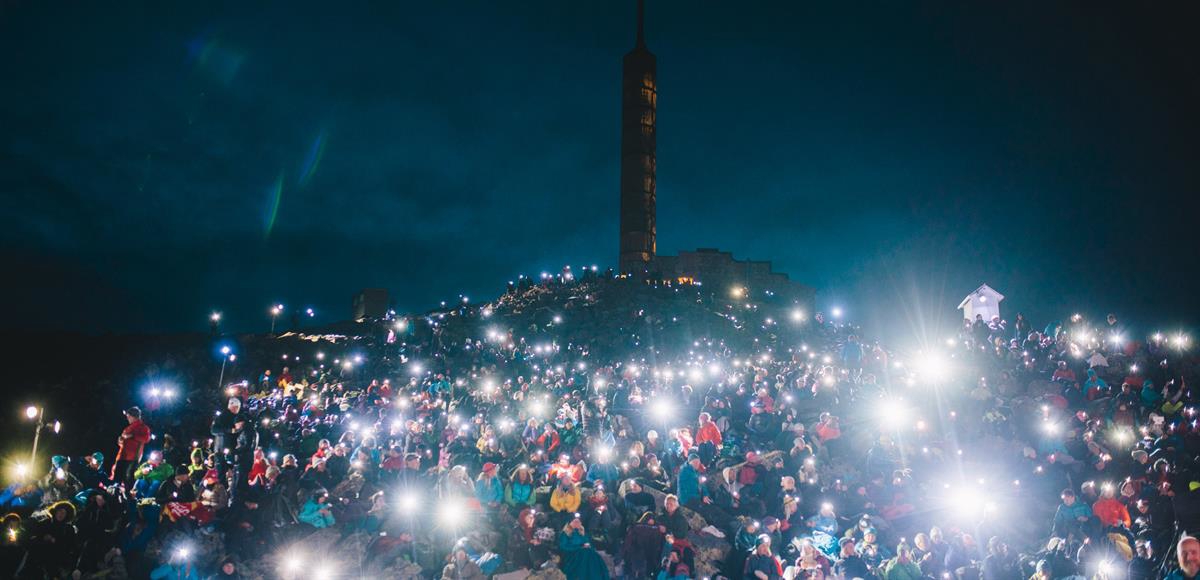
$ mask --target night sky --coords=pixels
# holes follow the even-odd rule
[[[0,177],[5,327],[102,332],[205,330],[209,311],[222,310],[229,329],[265,331],[271,302],[313,308],[327,321],[348,317],[352,295],[361,287],[387,287],[402,310],[424,310],[457,296],[494,297],[516,274],[616,261],[620,62],[634,42],[634,1],[424,2],[109,2],[0,0]],[[741,258],[768,259],[877,332],[911,333],[955,319],[958,299],[984,281],[1008,296],[1006,313],[1023,310],[1039,325],[1077,309],[1099,316],[1110,311],[1145,328],[1196,323],[1200,251],[1194,232],[1200,191],[1200,3],[1112,3],[734,2],[648,1],[647,44],[658,57],[658,251],[719,247]]]

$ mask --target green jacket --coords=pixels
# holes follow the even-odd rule
[[[888,561],[885,567],[885,580],[921,580],[923,575],[918,565],[912,562],[902,563],[895,559]]]
[[[135,474],[135,479],[145,479],[149,481],[154,481],[161,482],[174,476],[175,470],[172,466],[164,462],[159,463],[158,467],[154,467],[150,462],[146,462],[139,466]]]

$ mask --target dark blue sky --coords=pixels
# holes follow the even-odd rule
[[[203,329],[210,309],[223,310],[232,329],[263,329],[270,302],[316,307],[327,320],[348,314],[351,295],[363,286],[387,286],[402,309],[423,309],[460,294],[493,296],[509,278],[571,263],[611,265],[616,256],[620,57],[633,45],[633,2],[58,2],[3,0],[0,4],[0,186],[3,198],[6,327],[131,331]],[[829,3],[648,1],[647,43],[659,58],[659,252],[714,246],[775,264],[867,324],[919,331],[922,322],[953,319],[958,298],[986,280],[1039,322],[1077,308],[1160,324],[1194,322],[1200,247],[1193,234],[1200,183],[1200,40],[1195,3]]]

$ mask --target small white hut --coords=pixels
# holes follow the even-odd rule
[[[1005,297],[985,283],[965,297],[958,307],[966,320],[974,321],[977,315],[981,315],[985,322],[990,322],[992,318],[1000,316],[1000,303]]]

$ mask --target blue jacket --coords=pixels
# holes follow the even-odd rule
[[[559,549],[564,552],[571,552],[583,548],[584,544],[589,543],[589,539],[586,533],[573,533],[561,532],[559,538]]]
[[[498,477],[490,477],[492,478],[477,479],[475,482],[475,494],[480,503],[485,505],[494,503],[498,504],[504,502],[504,489],[503,485]]]
[[[1084,502],[1077,499],[1073,505],[1069,506],[1062,504],[1059,505],[1054,517],[1052,533],[1064,535],[1078,523],[1076,518],[1081,517],[1089,518],[1093,516],[1091,508]]]
[[[165,564],[153,570],[149,576],[151,580],[201,580],[201,578],[195,570],[195,566],[191,565],[187,565],[182,568],[171,564]]]
[[[679,474],[678,478],[677,491],[680,505],[687,505],[692,499],[702,499],[706,494],[700,482],[700,474],[689,464],[684,465]]]
[[[587,479],[594,482],[596,481],[613,482],[617,480],[619,475],[616,467],[610,463],[594,463],[589,469],[587,475]]]

